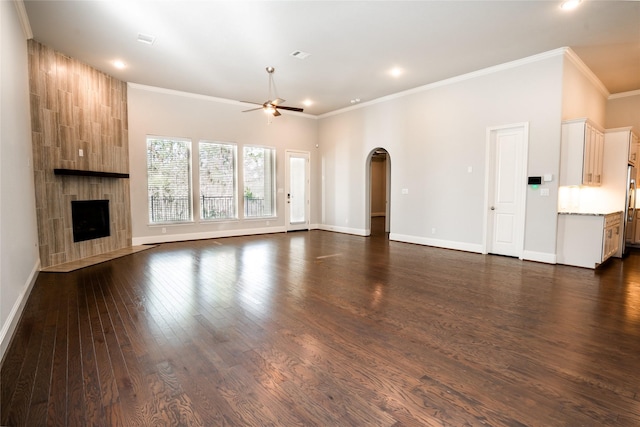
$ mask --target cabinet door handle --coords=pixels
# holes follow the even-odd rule
[[[599,174],[597,175],[596,176],[596,181],[597,183],[601,183],[601,175]]]

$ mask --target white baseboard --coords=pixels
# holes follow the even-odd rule
[[[391,240],[407,243],[419,244],[422,245],[463,251],[477,253],[482,253],[482,245],[469,243],[452,241],[421,237],[419,236],[405,235],[394,233],[390,233],[389,238]]]
[[[371,233],[368,233],[366,229],[361,229],[345,227],[336,226],[323,224],[320,224],[319,227],[320,230],[336,232],[347,234],[350,234],[362,236],[367,236]]]
[[[557,258],[556,254],[550,253],[545,253],[525,250],[523,252],[522,259],[524,260],[533,261],[552,264],[557,264]]]
[[[286,228],[282,226],[276,227],[268,227],[245,229],[223,230],[206,232],[175,234],[166,234],[150,236],[136,237],[132,237],[132,245],[134,246],[148,244],[152,244],[174,242],[207,239],[229,237],[277,233],[281,233],[286,232]]]
[[[27,280],[21,292],[13,306],[0,332],[0,361],[3,361],[6,351],[10,344],[23,311],[29,296],[35,283],[39,273],[41,264],[39,259],[38,259]]]

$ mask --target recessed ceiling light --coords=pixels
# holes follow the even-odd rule
[[[313,101],[312,101],[308,99],[307,99],[302,102],[302,104],[307,107],[308,107],[312,105],[313,105]]]
[[[389,71],[391,72],[389,72],[392,77],[398,77],[403,74],[403,70],[401,68],[397,67],[394,68]]]
[[[571,10],[576,8],[581,2],[581,0],[568,0],[561,3],[560,8],[564,10]]]
[[[123,69],[127,66],[126,65],[123,61],[119,60],[114,60],[112,63],[113,66],[118,69]]]
[[[352,104],[356,104],[360,102],[361,101],[360,98],[353,98],[355,99],[351,99],[350,102]]]
[[[139,32],[137,39],[139,42],[151,45],[155,42],[156,37],[151,35],[140,33]]]

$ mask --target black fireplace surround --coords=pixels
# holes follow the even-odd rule
[[[85,200],[81,201],[71,201],[72,213],[73,235],[74,242],[78,242],[110,236],[109,200]]]

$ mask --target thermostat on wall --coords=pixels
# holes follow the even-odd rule
[[[531,176],[533,177],[528,177],[528,185],[540,185],[542,182],[542,177],[540,176]]]

